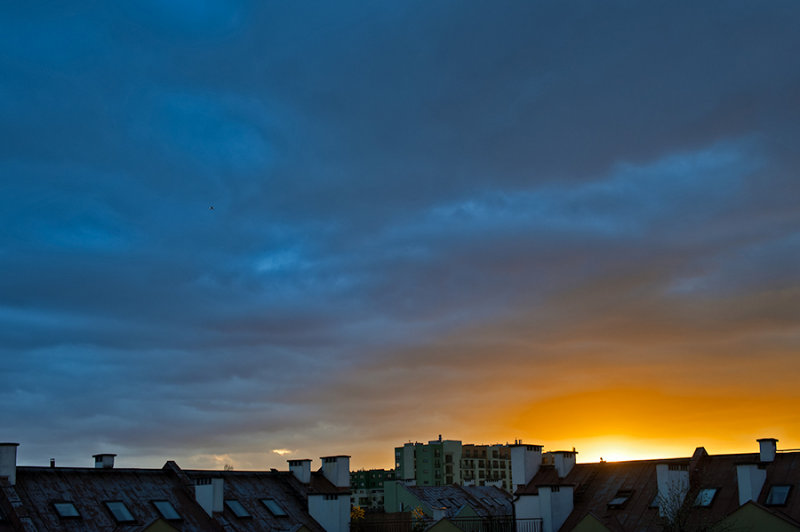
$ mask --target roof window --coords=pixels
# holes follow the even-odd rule
[[[165,520],[180,520],[182,519],[180,515],[169,501],[165,500],[155,500],[151,502],[156,508],[161,515]]]
[[[616,493],[615,497],[607,503],[608,508],[622,508],[632,495],[632,491],[628,490],[621,490]]]
[[[128,523],[135,522],[135,520],[131,513],[122,501],[105,501],[104,503],[107,508],[112,514],[115,520],[119,523]]]
[[[284,517],[288,515],[285,511],[275,500],[270,498],[261,499],[262,504],[276,517]]]
[[[693,506],[698,507],[710,507],[718,491],[718,488],[704,488],[699,491],[694,501]]]
[[[769,506],[778,506],[785,505],[791,490],[791,485],[772,485],[769,491],[766,499],[765,504]]]
[[[79,519],[81,516],[77,509],[72,502],[54,502],[53,506],[59,517],[64,518],[75,518]]]
[[[234,515],[238,518],[250,518],[251,514],[246,510],[238,500],[228,499],[230,500],[225,500],[225,504]]]

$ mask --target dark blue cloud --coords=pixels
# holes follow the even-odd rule
[[[633,365],[645,331],[654,339],[646,360],[660,361],[672,335],[685,335],[686,352],[710,354],[708,333],[753,332],[743,344],[775,356],[777,337],[791,334],[797,281],[796,138],[800,135],[797,6],[787,1],[752,8],[721,3],[658,2],[642,6],[620,3],[511,2],[489,8],[476,4],[419,2],[393,5],[315,2],[301,5],[206,1],[5,5],[0,13],[0,225],[0,353],[5,361],[0,376],[7,439],[22,440],[41,461],[59,441],[73,440],[64,457],[88,456],[103,444],[148,461],[179,457],[200,465],[215,453],[236,453],[243,464],[261,463],[271,448],[299,449],[303,453],[365,452],[371,460],[402,439],[406,415],[438,404],[418,425],[438,434],[448,407],[460,411],[455,391],[474,390],[475,401],[509,401],[525,393],[524,376],[585,364],[589,345],[603,344]],[[520,369],[502,386],[477,386],[500,352]]]

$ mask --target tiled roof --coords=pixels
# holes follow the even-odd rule
[[[511,499],[511,495],[501,489],[491,486],[468,486],[448,485],[446,486],[406,486],[407,490],[413,494],[421,501],[433,508],[446,508],[446,517],[453,517],[465,506],[469,506],[481,517],[512,515],[513,511]]]
[[[700,447],[691,458],[576,464],[564,478],[559,478],[553,466],[542,466],[532,480],[517,491],[517,495],[536,495],[541,486],[570,485],[574,488],[574,508],[560,530],[571,530],[589,513],[611,530],[662,531],[665,523],[653,503],[657,495],[656,465],[663,464],[684,466],[689,470],[690,487],[679,517],[688,529],[698,529],[719,521],[739,508],[736,465],[746,463],[759,464],[759,453],[709,455]],[[757,501],[769,511],[793,522],[800,521],[800,452],[778,452],[773,462],[760,464],[766,471],[766,480]],[[764,506],[772,485],[793,485],[785,506]],[[693,504],[698,492],[705,488],[717,488],[710,507],[697,507]],[[622,504],[608,505],[619,496],[628,496]]]
[[[35,467],[18,466],[16,470],[16,484],[12,487],[5,478],[0,480],[0,532],[11,530],[54,530],[75,531],[96,530],[139,531],[163,517],[153,501],[168,501],[180,517],[178,521],[166,521],[180,530],[239,530],[243,531],[272,530],[292,531],[301,528],[314,532],[324,532],[323,527],[308,514],[308,494],[346,494],[350,490],[336,487],[320,473],[312,473],[310,483],[304,486],[291,472],[269,471],[216,471],[182,470],[173,462],[167,462],[162,469]],[[223,499],[238,501],[251,517],[237,517],[227,505],[211,517],[195,500],[195,486],[200,479],[223,478]],[[118,522],[106,502],[122,502],[132,518],[132,522]],[[53,505],[57,502],[71,502],[80,517],[60,517]],[[271,498],[286,515],[276,515],[261,500]]]

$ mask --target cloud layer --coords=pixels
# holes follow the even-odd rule
[[[0,344],[4,439],[21,442],[20,459],[43,463],[50,456],[77,464],[97,452],[118,452],[121,464],[158,465],[171,458],[189,466],[283,467],[282,449],[297,457],[352,453],[355,466],[391,466],[393,445],[438,435],[477,441],[527,440],[589,449],[586,460],[615,438],[637,440],[657,453],[738,448],[765,434],[798,447],[800,315],[800,184],[796,141],[800,136],[797,4],[777,1],[753,8],[722,2],[591,3],[510,2],[497,5],[415,2],[392,5],[315,2],[268,8],[259,2],[176,1],[69,6],[22,4],[0,8],[0,181]]]

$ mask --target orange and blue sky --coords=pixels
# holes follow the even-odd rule
[[[122,0],[114,2],[9,2],[0,7],[0,388],[2,441],[19,441],[20,463],[90,465],[93,453],[115,452],[121,466],[158,466],[173,458],[183,467],[283,468],[286,459],[350,453],[353,467],[391,467],[396,445],[442,437],[477,443],[522,441],[578,451],[583,461],[686,455],[702,444],[712,453],[756,451],[756,437],[779,437],[779,448],[800,447],[800,62],[800,5],[792,1],[520,2],[263,2],[252,0]]]

